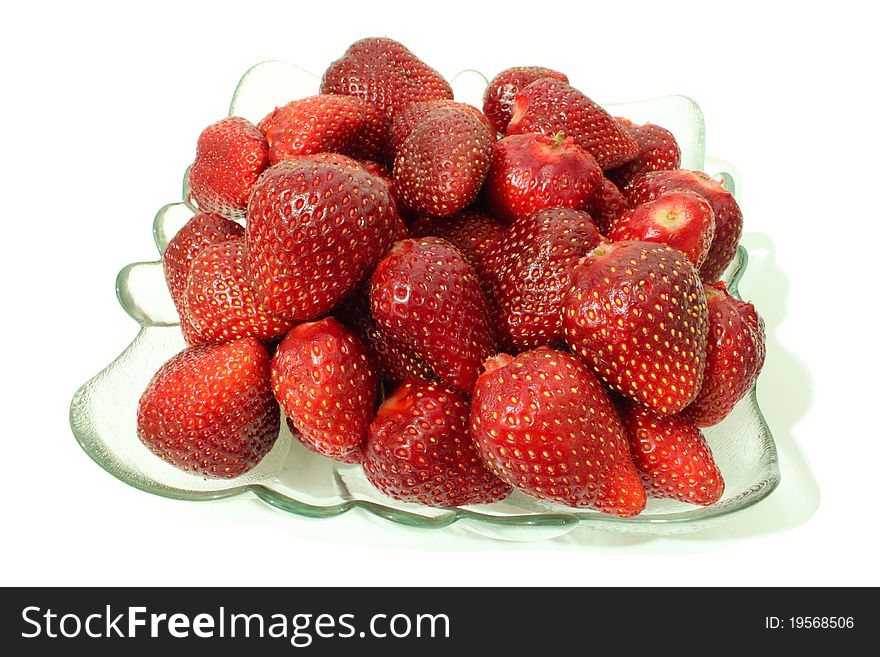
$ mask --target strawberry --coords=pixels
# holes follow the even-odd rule
[[[735,405],[754,385],[762,368],[766,352],[764,322],[752,304],[733,298],[722,281],[705,287],[709,316],[709,334],[707,354],[707,365],[702,387],[696,399],[685,411],[701,427],[709,427],[719,423],[731,412]]]
[[[257,303],[273,315],[296,321],[312,319],[328,312],[360,282],[391,244],[399,224],[399,218],[386,186],[352,160],[343,156],[330,156],[284,161],[270,168],[255,187],[248,209],[246,236],[246,268]]]
[[[581,92],[558,79],[542,78],[525,87],[516,97],[512,111],[512,117],[507,129],[508,135],[536,132],[549,136],[562,132],[585,150],[593,155],[603,170],[614,168],[631,160],[638,155],[638,144],[613,117]]]
[[[181,328],[187,344],[194,345],[200,341],[194,327],[185,319],[184,298],[191,265],[196,256],[207,246],[233,240],[242,240],[244,236],[244,228],[235,222],[214,214],[202,213],[193,216],[168,243],[162,256],[163,268],[170,293],[181,320]]]
[[[594,157],[575,144],[574,140],[559,133],[551,137],[540,134],[529,133],[508,136],[494,143],[491,162],[485,183],[486,199],[494,215],[507,223],[524,218],[543,208],[567,208],[582,210],[592,206],[602,184],[602,172]]]
[[[326,152],[340,153],[356,158],[370,159],[380,157],[387,139],[387,127],[372,104],[360,98],[336,94],[313,96],[293,101],[282,107],[275,109],[257,125],[264,134],[269,146],[269,159],[272,164],[304,155]]]
[[[439,216],[447,216],[457,213],[472,203],[481,189],[490,161],[494,137],[484,123],[475,118],[471,112],[454,107],[440,107],[430,111],[410,133],[399,149],[394,166],[394,178],[403,203],[413,210]]]
[[[531,83],[544,78],[552,78],[567,84],[569,81],[567,75],[551,69],[537,66],[522,66],[509,68],[496,75],[489,83],[485,91],[483,101],[483,111],[497,133],[505,134],[511,118],[513,103],[518,93]]]
[[[485,115],[477,108],[471,105],[448,100],[429,100],[411,104],[395,114],[390,129],[388,151],[392,158],[397,154],[400,148],[414,128],[418,126],[431,111],[440,107],[460,109],[471,114],[490,130],[490,134],[494,134],[494,128]]]
[[[232,478],[251,470],[271,449],[279,435],[280,421],[278,407],[269,385],[270,357],[265,347],[254,338],[243,338],[219,345],[202,345],[186,349],[167,361],[153,377],[140,399],[137,414],[137,431],[139,439],[156,455],[177,468],[210,478]]]
[[[354,465],[361,464],[363,456],[362,449],[357,449],[345,454],[333,456],[334,460],[341,463],[352,464]],[[285,418],[287,426],[293,438],[311,450],[310,444],[302,435],[293,423],[290,418]]]
[[[639,147],[639,152],[635,159],[608,172],[608,177],[612,179],[621,189],[640,176],[651,171],[674,170],[680,168],[681,156],[680,148],[673,134],[663,127],[649,123],[642,125],[637,125],[624,118],[617,118],[618,123],[622,125],[629,135],[635,139]]]
[[[725,189],[721,183],[713,179],[707,173],[685,170],[649,172],[629,184],[624,192],[631,207],[635,207],[653,199],[668,191],[688,190],[703,196],[711,206],[715,217],[715,235],[708,255],[700,270],[701,279],[708,283],[718,281],[735,255],[742,230],[743,219],[741,211],[732,194]]]
[[[206,128],[201,134],[198,140],[196,157],[188,175],[189,199],[203,212],[212,212],[231,219],[244,217],[250,193],[260,175],[269,164],[268,145],[264,136],[255,126],[245,119],[238,117],[228,117]]]
[[[364,450],[363,468],[368,480],[384,494],[398,500],[442,507],[489,503],[505,499],[512,489],[486,469],[470,435],[470,403],[464,395],[440,384],[418,380],[407,380],[381,405],[369,429],[369,437]]]
[[[589,369],[576,358],[568,353],[542,347],[516,356],[501,354],[489,360],[474,389],[471,413],[472,434],[485,463],[499,478],[533,497],[577,508],[592,508],[617,516],[634,516],[645,508],[646,494],[630,456],[621,422],[603,387]]]
[[[678,413],[694,400],[699,390],[705,368],[708,325],[706,298],[696,270],[682,252],[667,246],[649,242],[624,241],[597,247],[574,268],[572,285],[563,303],[563,326],[567,344],[613,389],[648,406],[661,415]]]
[[[632,458],[650,498],[669,498],[689,503],[708,506],[719,500],[724,490],[724,480],[702,433],[690,418],[683,415],[661,416],[640,404],[628,403],[621,414],[628,437]]]
[[[292,328],[276,350],[271,365],[271,385],[284,413],[299,433],[300,441],[315,452],[348,462],[352,460],[352,453],[360,450],[375,408],[378,391],[378,378],[362,346],[354,334],[332,317],[301,324]]]
[[[447,384],[465,393],[471,392],[483,361],[496,350],[488,318],[485,301],[473,268],[453,246],[443,239],[427,237],[399,241],[377,266],[371,278],[371,309],[376,322],[390,338],[407,347],[430,366]]]
[[[219,343],[245,337],[253,337],[263,341],[270,341],[282,337],[290,327],[291,322],[271,315],[258,305],[244,271],[245,247],[243,239],[205,246],[192,262],[185,292],[183,316],[186,324],[192,327],[195,343]]]
[[[629,211],[629,206],[625,197],[615,184],[607,178],[603,178],[601,188],[594,201],[591,211],[591,215],[600,231],[605,236],[617,220]]]
[[[682,251],[698,269],[705,260],[715,233],[715,224],[714,213],[708,202],[701,196],[691,191],[666,192],[653,200],[637,207],[619,219],[606,234],[611,241],[636,240],[663,243]]]
[[[400,219],[396,235],[395,240],[403,239],[409,236],[409,232],[404,220],[410,221],[415,215],[406,208],[401,200],[391,173],[383,164],[370,160],[360,160],[359,163],[367,172],[385,182],[386,186],[398,212]]]

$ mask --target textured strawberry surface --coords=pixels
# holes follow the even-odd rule
[[[545,78],[553,78],[565,83],[569,82],[568,77],[564,74],[548,68],[536,66],[523,66],[509,68],[496,75],[489,83],[484,93],[483,104],[483,111],[496,132],[504,134],[511,119],[513,103],[519,91],[537,80]]]

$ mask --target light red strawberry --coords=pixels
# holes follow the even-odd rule
[[[354,158],[373,159],[381,157],[387,140],[387,126],[371,103],[357,97],[337,94],[323,94],[295,100],[274,110],[257,125],[265,136],[269,147],[269,159],[272,164],[304,155],[328,152],[340,153]]]
[[[399,149],[394,165],[394,178],[402,202],[414,211],[440,216],[449,216],[461,211],[474,201],[482,186],[489,166],[494,137],[484,123],[475,118],[471,112],[453,107],[440,107],[430,111],[410,133]]]
[[[549,136],[562,132],[585,150],[593,155],[603,170],[614,168],[634,159],[638,154],[638,144],[615,119],[596,103],[579,91],[558,79],[542,78],[525,87],[516,97],[512,110],[512,117],[507,129],[508,135],[537,132]]]
[[[233,240],[244,240],[244,228],[237,223],[214,214],[201,213],[195,215],[178,231],[165,248],[162,256],[163,268],[170,293],[181,320],[181,328],[187,344],[193,345],[199,342],[195,329],[185,318],[184,300],[187,282],[192,263],[197,255],[207,246]]]
[[[185,292],[182,317],[187,325],[192,327],[195,343],[219,343],[250,336],[263,341],[271,341],[282,337],[292,325],[290,321],[273,316],[259,306],[244,270],[245,246],[243,238],[204,247],[192,262]]]
[[[166,362],[153,377],[139,401],[137,416],[137,436],[155,455],[174,466],[197,475],[214,478],[233,478],[251,470],[271,449],[279,435],[280,413],[269,384],[270,354],[260,342],[252,338],[244,338],[218,345],[203,345],[186,349]]]
[[[683,502],[706,506],[713,504],[719,500],[724,490],[724,480],[703,434],[690,418],[684,415],[662,416],[639,404],[629,403],[622,412],[621,416],[628,436],[632,458],[650,497],[674,499]]]
[[[561,133],[551,136],[533,133],[510,135],[493,144],[492,159],[485,182],[486,199],[493,214],[499,219],[508,223],[528,216],[539,210],[547,208],[567,208],[584,211],[593,205],[602,185],[602,172],[594,157],[576,144],[573,139]]]
[[[495,352],[495,343],[490,326],[484,298],[473,268],[457,249],[443,239],[427,237],[399,241],[377,266],[371,278],[371,306],[373,317],[387,335],[413,352],[449,385],[470,394],[483,361]]]
[[[483,111],[497,133],[505,134],[511,118],[513,103],[518,93],[531,83],[544,78],[552,78],[567,84],[569,80],[565,74],[548,68],[536,66],[521,66],[506,69],[497,75],[490,81],[484,94],[483,103]]]
[[[275,351],[271,368],[271,385],[282,410],[299,433],[300,441],[315,452],[350,463],[366,440],[367,430],[374,413],[378,390],[378,378],[362,346],[354,334],[333,318],[296,325],[287,335]]]
[[[256,186],[248,207],[246,267],[257,303],[275,316],[297,321],[312,319],[328,312],[358,285],[392,243],[400,222],[386,185],[368,173],[357,163],[342,156],[285,161],[271,167]]]
[[[646,405],[661,415],[677,414],[694,400],[699,392],[706,364],[708,317],[705,294],[696,271],[684,254],[667,246],[649,242],[623,241],[598,246],[574,268],[571,287],[564,302],[563,325],[567,344],[614,390]]]
[[[502,354],[490,359],[474,390],[471,414],[472,434],[485,463],[500,478],[528,495],[567,506],[597,509],[605,513],[621,516],[634,516],[645,508],[646,493],[631,459],[621,421],[604,388],[587,366],[568,353],[543,347],[519,355],[515,358]]]
[[[700,194],[708,201],[713,210],[716,225],[715,234],[708,256],[700,269],[700,276],[704,282],[711,283],[719,280],[735,255],[742,231],[743,219],[740,208],[733,196],[722,184],[703,172],[684,170],[650,172],[635,180],[623,191],[631,207],[635,207],[653,199],[668,191],[688,190]]]
[[[601,233],[606,236],[613,225],[630,210],[629,205],[625,197],[618,187],[607,178],[603,178],[600,191],[595,198],[590,213]]]
[[[453,108],[468,112],[482,123],[490,130],[490,134],[494,134],[494,128],[484,114],[477,108],[471,105],[448,100],[430,100],[414,103],[395,113],[389,132],[388,153],[393,159],[412,131],[436,108]]]
[[[735,405],[754,385],[763,366],[766,351],[764,322],[752,304],[732,297],[723,282],[705,287],[709,314],[709,331],[707,365],[701,389],[698,396],[685,412],[701,427],[708,427],[719,423],[732,411]]]
[[[633,209],[614,223],[606,235],[611,241],[636,240],[663,243],[682,251],[698,269],[706,259],[715,234],[715,222],[714,213],[708,202],[701,196],[693,192],[683,190],[676,192],[667,192]]]
[[[227,117],[206,128],[199,136],[195,160],[188,174],[189,198],[202,212],[210,212],[232,219],[244,217],[249,196],[258,178],[269,164],[268,145],[264,136],[252,123],[240,117]]]
[[[673,134],[668,130],[660,126],[649,123],[642,125],[637,125],[626,119],[618,117],[617,120],[636,141],[639,147],[639,153],[633,160],[608,172],[608,176],[618,187],[623,188],[641,175],[653,171],[672,170],[679,169],[681,162],[681,155],[680,148]]]
[[[505,499],[512,489],[485,468],[470,434],[470,403],[464,395],[439,383],[409,379],[382,403],[369,429],[369,437],[364,450],[363,468],[368,480],[384,494],[398,500],[440,507],[490,503]]]

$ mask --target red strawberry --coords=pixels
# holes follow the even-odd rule
[[[742,230],[743,220],[741,211],[732,194],[725,189],[721,183],[713,179],[707,173],[685,170],[661,171],[648,173],[633,181],[624,191],[630,206],[635,207],[653,199],[666,192],[686,190],[700,194],[708,201],[714,213],[716,226],[715,235],[708,255],[700,270],[701,279],[706,282],[718,281],[732,260],[736,252]]]
[[[374,104],[388,126],[394,113],[415,102],[438,99],[453,99],[452,89],[438,72],[426,64],[400,43],[387,38],[368,38],[353,43],[340,59],[333,62],[324,73],[320,89],[321,93],[335,93],[356,96]]]
[[[572,286],[564,302],[563,325],[567,344],[613,389],[646,405],[662,415],[678,413],[694,400],[699,390],[705,368],[708,325],[706,300],[700,280],[690,261],[679,251],[667,246],[648,242],[624,241],[599,246],[577,265],[572,276]]]
[[[472,388],[483,361],[496,350],[482,293],[474,271],[458,250],[443,239],[427,237],[400,241],[376,267],[371,280],[371,309],[377,323],[390,338],[407,347],[434,370],[446,383],[468,394]]]
[[[264,136],[252,123],[240,117],[228,117],[206,128],[199,137],[195,161],[190,170],[188,180],[190,199],[201,211],[215,213],[228,218],[239,218],[244,217],[250,193],[259,176],[268,165],[268,145]]]
[[[498,309],[498,335],[503,348],[517,352],[539,346],[553,346],[562,343],[562,301],[571,284],[571,270],[581,257],[587,254],[599,243],[601,236],[588,215],[575,210],[556,208],[543,210],[516,221],[498,247],[498,253],[489,266],[494,301]]]
[[[567,208],[582,210],[592,206],[602,184],[602,171],[593,157],[560,132],[552,137],[530,133],[505,137],[494,144],[491,162],[485,183],[486,199],[494,215],[507,223],[526,217],[543,208]]]
[[[352,157],[369,159],[381,156],[387,137],[387,127],[373,105],[360,98],[336,94],[326,94],[295,100],[273,111],[258,124],[258,128],[265,134],[269,147],[269,159],[272,164],[304,155],[326,152],[341,153]]]
[[[270,357],[265,347],[254,338],[243,338],[219,345],[204,345],[186,349],[166,362],[153,377],[139,401],[137,419],[137,430],[140,440],[156,455],[177,468],[210,478],[232,478],[249,471],[270,451],[279,434],[280,422],[278,407],[269,385]]]
[[[621,189],[640,176],[651,171],[674,170],[680,167],[681,155],[679,146],[673,134],[663,127],[649,123],[642,125],[636,125],[626,119],[618,118],[616,119],[636,141],[639,147],[639,152],[637,157],[631,161],[608,172],[608,175]]]
[[[631,403],[620,413],[628,436],[632,458],[650,497],[661,498],[670,498],[684,502],[707,506],[719,500],[724,490],[724,481],[703,435],[691,419],[683,415],[661,416],[640,404]]]
[[[503,354],[490,359],[474,390],[471,415],[472,434],[485,463],[499,478],[531,496],[572,507],[591,508],[619,516],[634,516],[644,509],[647,495],[631,460],[621,422],[603,387],[589,369],[570,354],[543,347],[513,357]]]
[[[533,66],[508,68],[497,75],[490,81],[484,94],[483,111],[497,133],[505,133],[511,118],[513,103],[518,93],[531,83],[544,78],[552,78],[567,84],[569,81],[567,75],[548,68]]]
[[[363,348],[355,336],[335,319],[326,318],[318,321],[300,324],[292,329],[277,348],[272,360],[271,373],[272,389],[284,412],[298,432],[300,441],[315,452],[347,462],[352,461],[352,453],[360,450],[374,412],[378,391],[378,380]]]
[[[181,319],[181,328],[187,344],[193,345],[200,341],[193,326],[185,318],[184,299],[188,277],[193,260],[206,246],[232,240],[240,240],[244,238],[244,228],[235,222],[214,214],[202,213],[193,216],[177,233],[169,242],[162,256],[163,268],[170,293]]]
[[[439,507],[448,507],[496,502],[507,497],[512,489],[488,471],[481,460],[470,434],[470,404],[465,396],[440,384],[416,380],[407,380],[380,407],[371,425],[363,459],[364,471],[369,481],[384,494],[399,500]]]
[[[191,265],[184,301],[184,315],[187,325],[192,326],[195,343],[219,343],[238,338],[253,337],[259,340],[270,341],[282,337],[290,327],[291,322],[271,315],[258,305],[244,271],[245,247],[244,240],[235,240],[204,247]]]
[[[607,112],[579,91],[559,80],[543,78],[525,87],[516,97],[513,107],[512,117],[507,130],[508,135],[536,132],[549,136],[562,132],[585,150],[593,155],[603,170],[619,166],[638,156],[638,144]]]
[[[623,194],[614,183],[607,178],[603,178],[600,192],[594,200],[591,215],[600,231],[603,235],[607,235],[611,228],[617,221],[621,217],[629,211],[629,205]]]
[[[389,140],[388,153],[394,158],[403,144],[412,131],[435,109],[441,107],[458,109],[470,113],[490,130],[490,134],[494,134],[494,128],[484,114],[477,108],[465,103],[460,103],[449,100],[430,100],[411,104],[394,115],[389,134]]]
[[[297,321],[315,318],[329,311],[362,280],[391,244],[400,221],[386,185],[344,156],[334,156],[329,158],[305,158],[282,162],[269,169],[256,186],[248,207],[246,267],[258,304],[274,315]]]
[[[452,107],[442,107],[431,110],[412,131],[401,146],[394,164],[394,177],[402,202],[413,210],[439,216],[448,216],[460,211],[472,203],[481,189],[489,165],[494,137],[486,126],[467,111]]]
[[[655,199],[637,207],[619,219],[608,232],[607,236],[611,241],[636,240],[663,243],[682,251],[698,269],[705,260],[715,233],[715,224],[714,213],[710,205],[702,196],[690,191],[664,193]]]
[[[339,462],[356,465],[362,463],[363,453],[361,448],[342,455],[336,455],[333,459]],[[290,418],[285,418],[286,423],[292,437],[311,450],[310,444],[305,440],[300,432],[292,422]]]
[[[719,282],[705,288],[709,314],[709,334],[707,356],[707,365],[702,387],[695,401],[686,409],[686,413],[695,420],[697,426],[706,427],[718,424],[731,412],[735,405],[754,385],[762,368],[766,352],[764,322],[752,304],[731,297],[723,283]]]

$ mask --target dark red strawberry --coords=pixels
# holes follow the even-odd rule
[[[360,98],[336,94],[325,94],[295,100],[273,111],[259,123],[258,128],[265,134],[269,147],[269,159],[272,164],[304,155],[327,152],[341,153],[356,158],[372,159],[382,156],[387,138],[387,126],[372,104]]]
[[[615,184],[607,178],[603,178],[600,192],[594,200],[590,213],[601,233],[606,236],[617,220],[629,211],[629,206],[625,197]]]
[[[282,162],[269,169],[256,186],[248,207],[246,267],[258,304],[274,315],[297,321],[312,319],[328,312],[363,279],[391,244],[399,225],[399,218],[386,186],[353,161],[341,155],[327,158],[305,158]]]
[[[238,117],[228,117],[206,128],[201,134],[198,141],[196,157],[188,176],[189,198],[201,211],[215,213],[231,219],[244,217],[249,196],[258,178],[268,165],[268,145],[264,136],[255,126],[245,119]]]
[[[333,318],[300,324],[290,331],[275,351],[271,368],[271,385],[282,410],[299,433],[300,441],[315,452],[350,463],[354,452],[358,452],[366,438],[368,426],[373,416],[378,392],[378,379],[362,346],[354,334]]]
[[[496,502],[507,497],[512,489],[485,468],[470,434],[470,403],[464,395],[440,384],[418,380],[408,380],[384,401],[370,427],[363,462],[364,471],[369,481],[384,494],[398,500],[438,507],[448,507]]]
[[[484,123],[475,118],[471,112],[453,107],[441,107],[430,111],[411,132],[400,148],[394,164],[394,179],[403,203],[415,211],[440,216],[449,216],[462,210],[473,202],[481,188],[489,166],[494,137]]]
[[[432,110],[442,107],[459,109],[471,114],[490,130],[490,134],[494,134],[494,128],[484,114],[474,106],[449,100],[430,100],[411,104],[395,114],[390,128],[388,152],[392,158],[396,155],[403,144],[412,131]]]
[[[703,263],[709,251],[715,232],[714,212],[708,202],[701,196],[693,192],[683,190],[678,192],[668,192],[635,208],[619,219],[608,232],[607,236],[611,241],[636,240],[663,243],[682,251],[698,269]]]
[[[186,324],[192,327],[195,343],[219,343],[238,338],[251,337],[264,341],[270,341],[282,337],[292,325],[290,321],[273,316],[258,305],[244,270],[245,248],[244,239],[238,239],[204,247],[192,263],[186,289],[183,308]]]
[[[513,103],[518,93],[531,83],[544,78],[552,78],[567,84],[569,81],[567,75],[551,69],[537,66],[522,66],[509,68],[501,72],[490,81],[484,94],[483,105],[483,111],[497,133],[505,134],[511,118]]]
[[[624,241],[599,246],[576,266],[572,275],[572,286],[564,302],[563,325],[567,343],[611,388],[646,405],[663,416],[678,413],[694,400],[700,388],[705,367],[708,326],[706,299],[697,272],[683,253],[666,245],[635,241]]]
[[[763,366],[766,351],[764,322],[752,304],[733,298],[726,289],[724,283],[719,282],[705,288],[709,314],[709,332],[706,369],[702,387],[696,399],[685,411],[700,427],[708,427],[719,423],[732,411],[735,405],[754,385]]]
[[[702,433],[690,418],[683,415],[661,416],[640,404],[629,403],[621,415],[628,436],[632,458],[650,498],[669,498],[684,502],[706,506],[713,504],[719,500],[724,490],[724,480]]]
[[[649,123],[642,125],[637,125],[626,119],[618,118],[616,119],[636,141],[639,147],[639,152],[636,158],[629,162],[608,172],[608,176],[618,187],[623,188],[638,177],[651,171],[674,170],[679,168],[681,163],[681,155],[680,148],[673,134],[668,130],[660,126]]]
[[[485,301],[473,268],[457,249],[443,239],[427,237],[399,241],[377,266],[371,278],[371,306],[373,317],[388,336],[411,350],[448,384],[465,393],[470,393],[483,361],[496,350],[488,318]]]
[[[163,267],[170,294],[181,319],[181,328],[187,344],[193,345],[199,342],[194,327],[185,319],[184,300],[187,282],[193,259],[207,246],[233,240],[244,240],[244,228],[235,222],[214,214],[202,213],[193,216],[168,243],[162,257]]]
[[[494,215],[507,223],[526,217],[543,208],[568,208],[584,211],[593,205],[602,185],[602,172],[594,157],[577,145],[574,140],[559,133],[551,137],[540,134],[528,133],[508,136],[496,142],[493,147],[492,159],[485,182],[486,199]]]
[[[527,85],[516,97],[512,111],[512,117],[507,130],[507,135],[537,132],[549,136],[562,132],[585,150],[593,155],[603,170],[619,166],[638,156],[638,144],[612,116],[582,93],[560,80],[544,78]]]
[[[701,279],[708,284],[719,280],[734,256],[741,236],[743,221],[742,213],[733,195],[724,188],[722,184],[703,172],[684,170],[660,171],[648,173],[635,180],[623,191],[631,207],[635,207],[653,199],[666,192],[686,190],[700,194],[708,201],[714,213],[716,226],[715,235],[708,255],[700,270]]]
[[[631,459],[621,422],[603,387],[590,370],[571,354],[542,347],[513,357],[503,354],[490,359],[474,390],[471,414],[472,434],[485,463],[498,477],[531,496],[572,507],[596,509],[617,516],[634,516],[645,508],[646,493]]]
[[[270,356],[265,347],[254,338],[243,338],[219,345],[204,345],[186,349],[166,362],[154,376],[139,401],[137,417],[137,432],[140,439],[154,454],[177,468],[210,478],[232,478],[251,470],[271,449],[279,435],[280,421],[279,410],[269,384]]]

